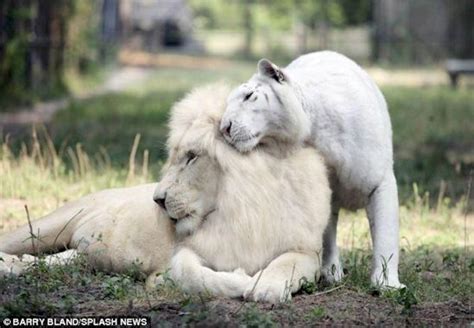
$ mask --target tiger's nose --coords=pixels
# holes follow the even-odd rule
[[[166,210],[166,203],[165,205],[166,197],[166,193],[165,193],[161,195],[160,194],[156,194],[153,196],[153,200],[162,208],[165,210]]]
[[[229,137],[231,136],[232,121],[228,121],[226,122],[222,122],[220,128],[221,133],[226,136]]]

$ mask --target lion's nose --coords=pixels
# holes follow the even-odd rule
[[[161,207],[165,210],[166,210],[166,203],[165,205],[166,197],[166,193],[162,194],[164,195],[154,195],[153,200]]]
[[[229,137],[231,136],[232,121],[228,121],[228,122],[223,123],[220,128],[221,133]]]

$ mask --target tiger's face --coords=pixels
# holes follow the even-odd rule
[[[282,70],[268,60],[262,59],[258,65],[258,71],[250,80],[233,90],[228,97],[226,110],[221,121],[220,130],[226,141],[232,145],[240,152],[248,152],[266,140],[274,139],[285,142],[299,142],[302,135],[309,134],[309,124],[304,116],[303,112],[288,78]]]
[[[242,152],[249,151],[259,144],[262,138],[268,135],[272,125],[276,125],[282,119],[278,117],[282,111],[281,104],[271,86],[258,79],[258,77],[254,77],[247,83],[243,84],[232,91],[228,98],[227,103],[226,111],[221,122],[220,129],[226,141]]]

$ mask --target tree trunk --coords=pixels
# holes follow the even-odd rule
[[[252,48],[254,28],[253,23],[253,15],[251,6],[252,2],[251,0],[247,0],[244,2],[243,15],[245,33],[244,54],[246,57],[250,57],[252,54]]]
[[[48,85],[49,79],[50,56],[51,44],[50,36],[51,32],[50,30],[51,14],[51,2],[47,0],[37,0],[36,15],[34,20],[32,44],[31,45],[30,56],[32,64],[32,84],[33,88]]]
[[[101,38],[102,42],[100,50],[100,56],[101,60],[105,62],[109,56],[111,48],[113,48],[118,40],[120,35],[120,4],[118,0],[104,0],[103,2],[101,16]]]
[[[327,0],[321,0],[321,5],[322,19],[319,25],[320,43],[320,47],[323,51],[324,50],[328,48],[328,34],[329,30],[328,17],[328,5]]]
[[[456,1],[448,2],[450,11],[449,16],[448,40],[450,40],[450,55],[459,58],[474,58],[474,9],[472,9],[472,0],[458,0]]]

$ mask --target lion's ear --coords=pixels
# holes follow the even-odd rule
[[[280,83],[282,83],[287,80],[285,75],[281,69],[276,65],[267,59],[264,58],[259,61],[257,65],[258,72],[262,75],[269,77]]]

